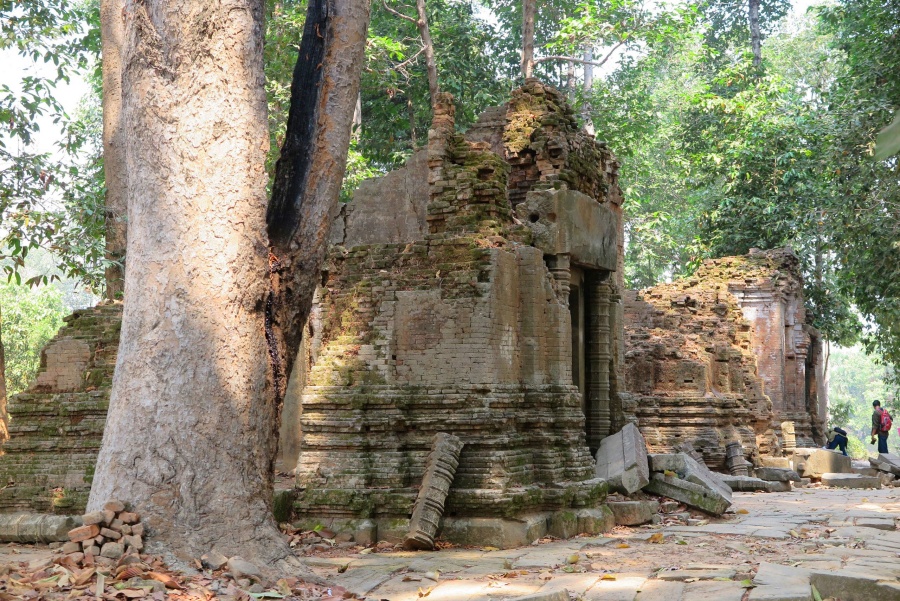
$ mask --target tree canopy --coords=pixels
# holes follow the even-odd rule
[[[900,107],[900,46],[895,38],[900,6],[875,0],[844,0],[792,16],[789,0],[691,0],[669,4],[630,0],[603,2],[554,0],[538,4],[535,25],[535,75],[568,91],[582,118],[620,157],[627,223],[626,279],[630,287],[642,287],[691,272],[704,258],[747,252],[752,247],[792,246],[804,264],[808,307],[814,324],[829,340],[849,346],[859,339],[869,353],[892,366],[900,365],[900,214],[898,203],[897,112]],[[0,90],[0,119],[5,125],[0,144],[0,202],[3,270],[18,282],[29,248],[53,249],[66,273],[102,287],[103,186],[101,157],[98,152],[99,87],[80,115],[64,115],[53,86],[79,72],[94,73],[98,61],[97,5],[56,0],[40,3],[0,3],[0,47],[53,67]],[[374,2],[360,95],[360,113],[350,151],[342,198],[346,202],[359,181],[395,167],[426,139],[431,109],[427,69],[417,24],[396,14],[416,15],[416,6],[387,0]],[[455,96],[458,127],[466,128],[485,107],[498,104],[521,77],[522,3],[518,1],[426,0],[425,6],[441,88]],[[284,135],[294,54],[305,22],[305,0],[267,0],[265,63],[271,146],[266,165],[271,177]],[[50,155],[30,151],[40,115],[51,116],[66,124],[63,152]],[[756,57],[755,34],[762,44]]]

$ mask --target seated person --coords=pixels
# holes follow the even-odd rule
[[[826,446],[827,449],[838,449],[842,452],[844,456],[847,456],[846,448],[848,443],[848,440],[846,431],[838,427],[832,427],[826,434],[828,442]]]

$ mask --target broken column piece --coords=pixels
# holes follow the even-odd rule
[[[795,423],[792,421],[785,421],[781,423],[781,427],[783,442],[782,446],[785,452],[789,453],[797,448],[796,441],[796,436]]]
[[[603,439],[597,452],[596,459],[595,475],[606,480],[610,488],[624,494],[633,494],[649,483],[649,467],[645,442],[638,428],[630,422],[619,432]]]
[[[410,529],[404,541],[404,548],[416,550],[430,550],[434,548],[434,541],[444,509],[444,502],[449,492],[458,465],[459,455],[464,444],[457,436],[445,433],[437,433],[434,437],[431,451],[427,459],[425,472],[410,522]]]
[[[743,448],[740,442],[737,441],[726,444],[726,466],[732,476],[749,476],[749,468],[750,464],[744,458]]]

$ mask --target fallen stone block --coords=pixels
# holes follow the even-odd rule
[[[880,471],[873,467],[852,466],[853,473],[865,476],[878,476]]]
[[[858,474],[849,473],[826,473],[821,475],[821,483],[824,485],[839,488],[872,488],[881,489],[881,481],[879,477],[873,476],[866,476]]]
[[[727,499],[717,488],[712,488],[681,479],[676,476],[667,476],[663,473],[653,473],[649,484],[643,488],[647,492],[677,500],[696,508],[715,515],[721,515],[731,505],[730,492]]]
[[[47,514],[16,513],[0,515],[0,542],[43,543],[69,541],[68,532],[80,524],[80,518]]]
[[[790,459],[786,457],[780,457],[765,455],[759,458],[760,465],[763,467],[773,467],[778,468],[791,469]]]
[[[880,471],[894,474],[900,477],[900,456],[888,453],[889,454],[879,454],[877,458],[870,458],[869,461],[871,466]]]
[[[789,481],[768,481],[768,488],[767,492],[773,493],[780,492],[790,492],[792,489],[792,483]]]
[[[748,492],[759,491],[770,492],[769,488],[770,482],[758,478],[746,476],[722,476],[722,480],[730,487],[732,491],[739,492]]]
[[[409,529],[404,541],[404,548],[418,550],[429,550],[434,548],[434,541],[444,509],[444,502],[449,492],[459,461],[459,456],[464,444],[457,436],[446,433],[437,433],[434,437],[431,451],[426,461],[426,468],[413,511]]]
[[[627,525],[625,526],[639,525],[651,522],[653,518],[657,513],[659,509],[659,502],[648,500],[636,500],[632,501],[608,501],[607,504],[612,511],[617,525]]]
[[[731,488],[722,480],[722,475],[714,473],[703,463],[697,461],[685,453],[678,453],[674,454],[656,454],[648,455],[651,471],[656,472],[675,472],[681,478],[690,482],[718,491],[730,504],[731,500]]]
[[[768,467],[758,467],[755,471],[756,477],[766,481],[779,482],[789,482],[787,481],[799,482],[801,478],[797,472],[791,469]]]
[[[595,475],[607,481],[611,489],[624,494],[631,494],[638,491],[649,482],[649,470],[646,446],[644,439],[637,427],[630,422],[619,432],[603,439],[596,455]]]
[[[821,478],[822,475],[828,473],[843,473],[848,474],[852,473],[852,469],[851,458],[834,451],[823,449],[815,449],[802,463],[802,469],[796,469],[802,477]],[[795,468],[798,468],[797,461],[795,458]],[[797,452],[794,457],[798,457]]]

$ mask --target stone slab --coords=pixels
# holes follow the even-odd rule
[[[839,488],[850,488],[854,489],[861,488],[870,488],[881,489],[881,478],[874,476],[867,476],[851,473],[825,473],[821,475],[821,481],[823,485]]]
[[[746,589],[741,586],[739,582],[700,581],[687,584],[684,592],[681,601],[742,601]]]
[[[757,586],[750,591],[749,601],[813,601],[813,597],[809,579],[808,571],[778,564],[762,562],[752,582]]]
[[[635,597],[635,601],[681,601],[686,584],[685,583],[676,581],[648,580],[641,588]]]
[[[656,577],[661,580],[669,580],[686,581],[690,579],[703,580],[713,580],[717,578],[725,578],[732,579],[736,574],[736,570],[731,566],[701,565],[689,565],[682,569],[666,571],[660,572]]]
[[[651,472],[662,472],[669,471],[677,473],[684,480],[718,491],[721,496],[731,503],[731,489],[722,479],[721,475],[713,472],[703,463],[696,460],[684,452],[673,454],[656,454],[648,455]]]
[[[759,458],[760,465],[764,467],[772,467],[788,469],[792,469],[791,466],[790,459],[786,457],[779,457],[764,455]]]
[[[895,582],[887,582],[877,576],[855,573],[851,570],[842,570],[837,572],[819,571],[813,571],[810,575],[810,584],[816,587],[822,598],[836,598],[842,601],[900,601],[900,586]]]
[[[617,525],[624,525],[629,526],[649,523],[659,510],[659,502],[650,500],[635,500],[633,501],[611,501],[607,503],[613,514]]]
[[[797,472],[791,469],[772,467],[758,467],[755,471],[756,477],[766,481],[783,482],[791,481],[794,482],[799,482],[801,478]]]
[[[751,492],[758,491],[769,492],[769,482],[758,478],[746,476],[737,476],[723,475],[722,480],[730,487],[732,491],[739,492]]]
[[[870,458],[869,461],[872,467],[884,472],[900,476],[900,456],[889,453],[887,454],[879,454],[877,458]]]
[[[645,441],[637,427],[630,422],[619,432],[603,439],[596,454],[595,475],[607,481],[611,489],[624,494],[631,494],[638,491],[649,482],[649,470],[648,459]]]
[[[802,460],[802,470],[798,468],[798,460],[795,453],[795,467],[802,477],[820,478],[823,474],[830,473],[843,473],[847,474],[852,473],[852,467],[851,458],[830,450],[820,449],[816,449],[804,460]]]
[[[662,473],[654,473],[649,484],[643,489],[647,492],[668,497],[715,515],[721,515],[731,504],[730,498],[724,497],[718,489],[714,489],[672,476],[667,476]]]

